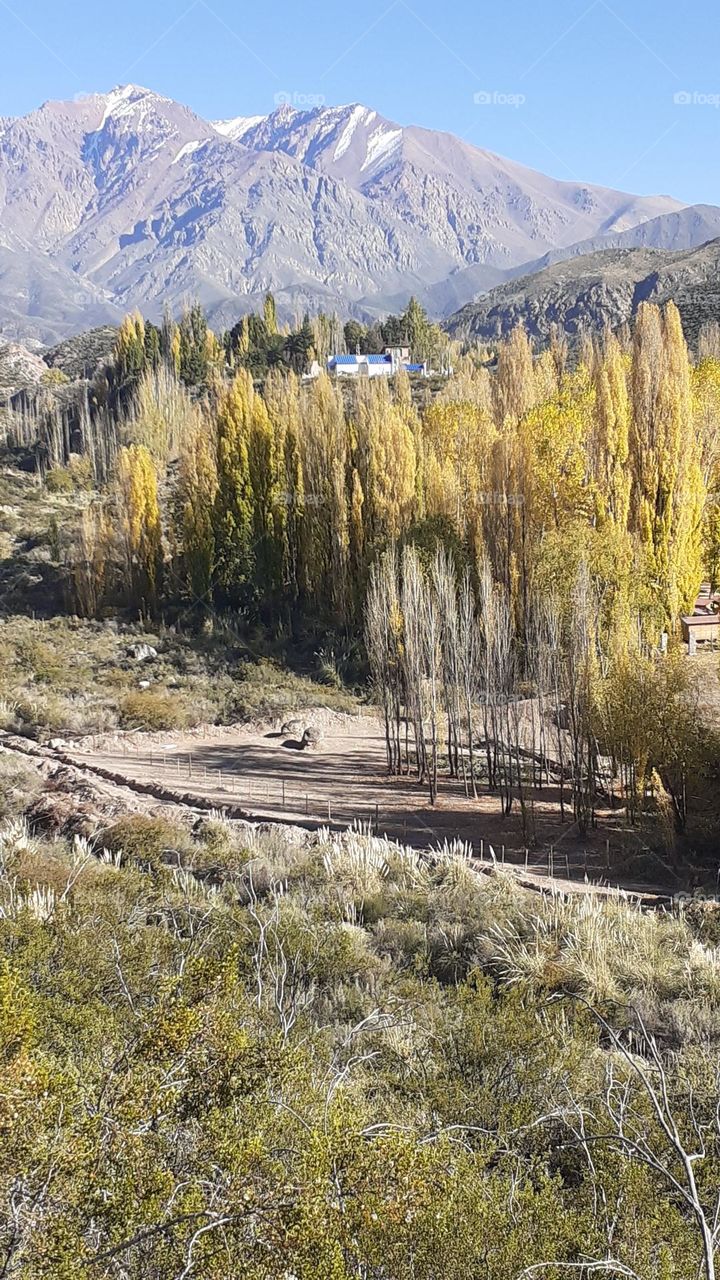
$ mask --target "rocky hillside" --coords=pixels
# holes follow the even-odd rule
[[[40,356],[21,344],[13,342],[7,343],[0,342],[0,401],[21,388],[37,386],[48,371],[48,367]]]
[[[673,253],[644,248],[604,250],[550,265],[537,272],[504,284],[449,317],[445,327],[455,337],[470,337],[490,342],[508,334],[518,324],[524,325],[531,336],[541,343],[547,341],[554,325],[573,338],[583,330],[596,331],[630,321],[641,301],[660,303],[673,299],[679,307],[688,341],[694,343],[704,322],[720,320],[720,238],[697,248]]]
[[[113,356],[117,340],[117,329],[112,326],[100,326],[63,341],[43,353],[43,360],[48,368],[58,370],[71,380],[90,379],[101,366],[109,362]]]
[[[69,102],[48,102],[27,117],[0,121],[0,325],[6,337],[32,336],[51,343],[66,334],[115,321],[119,313],[135,306],[157,319],[166,303],[177,310],[188,297],[199,297],[217,327],[233,321],[272,288],[285,318],[320,306],[369,317],[403,303],[414,292],[437,314],[446,314],[523,263],[588,238],[618,234],[683,207],[669,197],[639,197],[586,184],[556,181],[443,133],[396,124],[359,105],[298,111],[284,104],[267,117],[211,123],[181,104],[134,85]]]
[[[20,341],[31,338],[43,344],[56,342],[67,333],[81,330],[95,324],[119,322],[123,314],[101,290],[25,240],[4,224],[10,219],[6,211],[0,210],[0,341]]]

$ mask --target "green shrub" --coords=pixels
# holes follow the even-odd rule
[[[55,494],[65,494],[72,493],[75,488],[75,483],[71,471],[66,467],[55,467],[48,471],[44,481],[48,492]]]
[[[234,850],[232,831],[228,823],[216,818],[209,818],[200,825],[197,835],[202,844],[205,855],[209,859],[221,861],[226,865],[230,863]]]
[[[64,386],[70,384],[70,378],[62,369],[54,367],[49,367],[41,376],[40,381],[43,386],[51,387],[56,386]]]
[[[188,721],[184,710],[169,693],[158,690],[141,690],[129,693],[120,701],[120,722],[123,727],[153,731],[177,729],[183,727]]]
[[[180,864],[192,848],[192,839],[187,831],[166,819],[140,815],[134,815],[120,819],[103,833],[99,843],[111,852],[121,854],[124,862],[128,861],[155,868],[165,862]]]
[[[62,655],[57,653],[55,649],[32,633],[27,633],[18,637],[15,648],[15,659],[23,671],[30,673],[36,682],[56,686],[61,685],[68,669]]]
[[[684,915],[687,923],[698,938],[705,946],[716,947],[720,944],[720,904],[698,898],[691,901],[685,910]]]
[[[66,467],[54,467],[46,473],[45,482],[47,491],[54,494],[67,494],[80,490],[88,489],[92,484],[92,470],[90,460],[87,456],[72,455]]]

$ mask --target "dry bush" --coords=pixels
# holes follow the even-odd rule
[[[0,818],[5,819],[19,815],[30,801],[35,797],[43,785],[42,780],[36,771],[20,757],[9,753],[0,755]]]

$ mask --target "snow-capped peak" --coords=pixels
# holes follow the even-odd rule
[[[402,144],[403,130],[359,102],[335,106],[309,104],[307,109],[298,103],[283,101],[267,116],[243,116],[213,122],[213,127],[223,136],[255,150],[283,151],[313,168],[329,172],[340,162],[339,173],[346,182],[363,184],[393,163]]]
[[[265,121],[268,117],[261,115],[241,116],[225,120],[213,121],[212,124],[216,131],[230,140],[240,142],[245,134]]]
[[[117,87],[104,97],[105,107],[100,129],[111,118],[115,119],[133,114],[137,109],[159,103],[168,103],[172,101],[141,86],[131,84]]]
[[[371,133],[367,141],[366,155],[361,167],[361,171],[374,170],[390,161],[400,147],[402,139],[402,128],[394,129],[381,125]]]
[[[334,154],[334,160],[339,159],[347,151],[356,130],[362,124],[369,125],[376,118],[376,113],[357,103],[351,107],[347,123],[337,144]]]

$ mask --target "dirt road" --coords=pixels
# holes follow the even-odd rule
[[[138,786],[156,785],[205,807],[229,810],[260,821],[278,821],[315,828],[324,823],[337,830],[356,824],[422,849],[458,839],[471,843],[475,856],[489,861],[494,857],[544,874],[599,881],[607,878],[610,862],[635,851],[638,836],[622,829],[619,813],[603,813],[603,835],[595,832],[580,838],[568,812],[561,821],[558,784],[543,787],[529,796],[526,831],[518,807],[508,816],[502,815],[498,797],[485,791],[476,798],[466,795],[462,782],[443,780],[436,805],[430,805],[427,789],[411,777],[388,778],[382,725],[375,717],[340,714],[324,710],[305,714],[291,733],[282,733],[278,725],[236,726],[169,734],[120,734],[89,739],[66,749],[70,758],[80,766],[87,765]],[[310,724],[321,733],[317,748],[301,749],[302,728]]]

